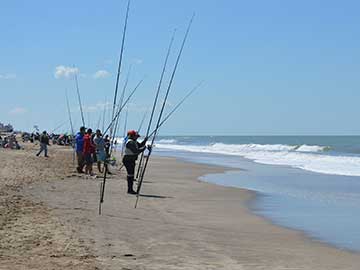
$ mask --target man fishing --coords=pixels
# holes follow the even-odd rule
[[[80,129],[80,131],[76,134],[75,139],[76,145],[77,163],[78,161],[77,172],[80,173],[84,173],[83,170],[84,165],[85,165],[84,161],[83,148],[84,142],[85,128],[83,125]]]
[[[123,163],[127,171],[127,179],[128,189],[127,193],[130,194],[137,194],[133,189],[134,176],[135,170],[135,166],[138,155],[144,151],[147,147],[146,148],[146,143],[148,139],[147,137],[140,143],[136,141],[140,137],[139,133],[134,130],[131,130],[127,133],[128,137],[128,141],[126,142],[124,154],[123,159]],[[151,148],[147,148],[150,150],[151,152]]]

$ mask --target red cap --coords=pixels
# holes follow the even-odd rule
[[[137,131],[133,130],[129,130],[127,134],[129,136],[133,136],[133,137],[137,136],[140,137],[139,133]]]

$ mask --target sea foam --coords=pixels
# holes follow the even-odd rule
[[[155,145],[161,149],[206,153],[240,156],[254,161],[258,163],[273,165],[281,165],[288,166],[318,173],[349,176],[360,176],[360,156],[331,155],[326,153],[330,147],[313,145],[293,145],[271,144],[232,144],[216,143],[204,146],[192,145],[184,145],[168,143],[159,143]]]

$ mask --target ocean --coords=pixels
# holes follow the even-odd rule
[[[315,240],[334,245],[339,248],[355,251],[360,251],[360,136],[162,136],[157,141],[153,152],[159,155],[172,156],[193,162],[231,167],[235,169],[223,174],[205,175],[201,180],[220,185],[249,189],[257,193],[256,199],[248,205],[253,212],[270,220],[275,224],[302,231]]]

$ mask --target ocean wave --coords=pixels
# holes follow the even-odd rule
[[[158,143],[163,144],[172,144],[177,143],[177,140],[173,139],[162,139],[158,141]]]
[[[188,145],[170,144],[157,144],[156,146],[161,149],[206,153],[240,156],[254,161],[258,163],[273,165],[281,165],[288,166],[318,173],[349,176],[360,176],[360,157],[356,156],[339,156],[324,154],[331,148],[324,146],[301,145],[299,146],[284,145],[238,144],[232,144],[216,143],[205,146]]]

